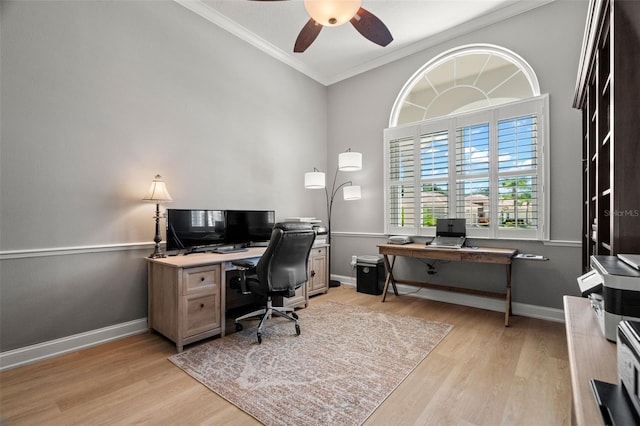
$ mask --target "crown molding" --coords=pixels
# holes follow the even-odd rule
[[[200,0],[173,0],[178,4],[195,13],[210,22],[216,25],[257,48],[267,54],[326,86],[330,85],[330,80],[324,75],[317,72],[281,49],[218,12]]]
[[[218,12],[200,0],[173,0],[184,7],[257,48],[263,52],[286,64],[323,85],[328,86],[395,61],[450,40],[553,2],[558,0],[517,1],[495,11],[491,12],[467,22],[414,43],[373,60],[333,75],[327,75],[320,73],[281,49]]]

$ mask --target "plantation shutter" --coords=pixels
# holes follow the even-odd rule
[[[408,228],[412,229],[416,227],[415,216],[415,172],[414,137],[406,137],[398,139],[391,140],[389,144],[389,178],[388,211],[389,224],[395,228]]]
[[[456,217],[465,218],[468,227],[486,226],[489,222],[491,192],[490,187],[490,123],[480,123],[456,129]]]
[[[424,227],[435,226],[437,218],[444,218],[448,217],[449,208],[448,207],[449,185],[448,181],[449,173],[449,140],[447,131],[438,131],[431,133],[425,134],[421,136],[420,145],[420,175],[421,181],[420,202],[421,210],[420,227]]]
[[[539,220],[538,183],[538,131],[537,118],[536,114],[531,114],[498,121],[497,139],[498,143],[498,183],[500,220],[498,225],[502,228],[529,229],[537,229]]]
[[[544,191],[547,172],[545,142],[548,138],[548,128],[545,124],[548,111],[548,97],[544,96],[526,101],[507,104],[494,108],[464,113],[385,130],[385,233],[432,237],[437,219],[447,217],[466,218],[468,237],[540,239],[548,238],[548,195]]]

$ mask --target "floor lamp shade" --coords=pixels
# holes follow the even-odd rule
[[[361,187],[357,185],[353,185],[351,186],[345,186],[343,189],[343,196],[344,200],[356,200],[361,199]]]
[[[338,169],[341,171],[358,171],[362,169],[362,153],[348,151],[339,154],[338,161]]]
[[[307,189],[320,189],[325,188],[325,173],[316,171],[312,172],[305,173],[305,178],[304,187]]]

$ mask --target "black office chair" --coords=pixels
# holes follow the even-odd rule
[[[293,308],[272,306],[272,296],[293,297],[297,288],[308,280],[308,260],[311,248],[315,239],[315,232],[309,224],[294,222],[275,223],[267,248],[255,267],[249,262],[240,260],[231,262],[240,270],[240,276],[234,279],[233,287],[239,286],[244,294],[251,292],[264,296],[266,300],[266,306],[258,310],[235,319],[236,331],[243,330],[240,321],[255,317],[260,317],[260,321],[257,331],[258,344],[262,343],[262,333],[264,322],[274,314],[295,322],[296,335],[300,335],[300,328],[298,322],[298,317]]]

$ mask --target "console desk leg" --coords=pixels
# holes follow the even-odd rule
[[[388,255],[383,255],[385,266],[388,272],[386,277],[381,300],[383,303],[385,300],[389,285],[391,283],[395,295],[397,296],[399,295],[396,284],[395,280],[392,273],[395,262],[396,257],[394,256],[391,262],[389,262]]]
[[[506,292],[505,319],[505,327],[509,327],[509,319],[512,312],[511,295],[511,265],[510,263],[506,265],[507,270],[506,271],[507,275],[506,277],[507,281]]]

